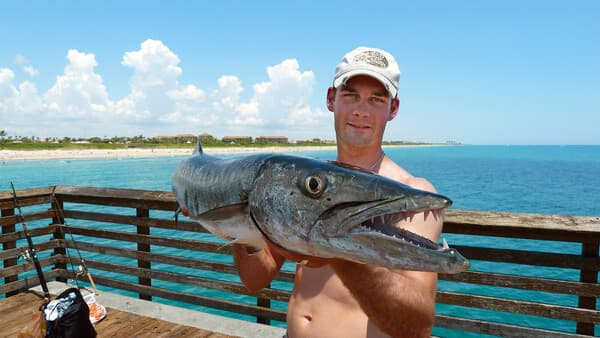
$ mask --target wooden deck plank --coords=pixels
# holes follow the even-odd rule
[[[103,320],[96,324],[96,330],[102,332],[102,334],[108,337],[117,335],[122,329],[127,328],[130,324],[129,313],[119,311],[115,311],[109,308],[107,311],[107,316]]]
[[[0,337],[16,337],[19,331],[26,327],[31,322],[34,313],[42,302],[43,299],[38,295],[34,293],[23,293],[10,297],[9,297],[0,301],[0,318],[2,318],[2,324],[0,328]]]
[[[113,336],[134,337],[149,337],[144,334],[152,327],[152,319],[147,317],[139,317],[127,312],[126,320],[120,323],[121,324],[119,328],[116,332],[112,331],[110,335],[104,335],[104,331],[102,329],[99,325],[97,331],[99,335],[108,337]],[[111,323],[107,322],[108,325],[102,326],[110,328],[110,324]],[[128,325],[121,325],[125,323]]]
[[[138,337],[142,338],[149,337],[177,337],[218,338],[233,337],[227,335],[202,329],[170,322],[158,319],[142,316],[132,313],[110,308],[107,308],[107,316],[95,326],[99,338],[104,337]],[[19,331],[26,327],[31,321],[33,315],[43,300],[41,296],[34,292],[25,292],[0,300],[0,315],[3,323],[0,327],[0,337],[15,337]]]

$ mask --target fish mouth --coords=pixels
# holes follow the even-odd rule
[[[403,197],[367,202],[348,202],[337,205],[325,212],[312,229],[308,239],[316,238],[318,243],[320,238],[325,238],[325,246],[332,245],[339,252],[343,252],[345,257],[363,263],[379,265],[383,262],[388,267],[395,269],[449,273],[458,273],[469,269],[470,264],[459,252],[452,248],[443,239],[441,245],[423,236],[400,227],[402,223],[412,221],[415,216],[427,218],[432,217],[442,217],[441,211],[452,202],[443,196],[435,194],[421,195],[416,199]],[[356,254],[356,252],[369,252],[364,257]]]
[[[384,236],[390,239],[407,242],[414,246],[436,251],[447,248],[447,246],[442,246],[437,243],[432,241],[425,237],[419,235],[406,229],[397,227],[392,225],[405,219],[409,219],[413,217],[415,213],[398,213],[396,214],[387,214],[374,217],[359,224],[350,229],[349,236]]]
[[[389,240],[406,242],[414,246],[437,251],[449,248],[445,242],[441,245],[406,229],[397,227],[396,224],[403,221],[412,221],[415,214],[425,213],[424,217],[441,217],[441,212],[450,202],[446,202],[439,206],[431,207],[418,206],[409,207],[406,198],[366,202],[350,202],[337,205],[325,211],[318,219],[326,224],[338,224],[338,234],[329,233],[328,235],[339,237],[347,236],[356,237],[362,237],[367,236],[385,238]],[[336,215],[346,215],[342,220]]]

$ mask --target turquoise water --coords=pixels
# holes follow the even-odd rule
[[[440,146],[442,147],[386,148],[386,154],[415,175],[428,178],[436,187],[439,192],[450,197],[454,202],[452,208],[461,209],[591,216],[600,216],[600,146]],[[160,158],[27,161],[0,162],[0,190],[10,190],[10,180],[19,189],[56,185],[77,185],[158,190],[170,190],[172,173],[176,165],[185,157],[164,157]],[[557,242],[521,240],[472,236],[467,239],[456,235],[446,235],[451,245],[467,244],[489,247],[539,250],[562,253],[580,253],[580,245]],[[570,322],[547,320],[539,317],[514,315],[488,311],[438,305],[437,312],[516,324],[523,323],[538,327],[546,327],[574,333],[574,324]],[[467,292],[529,300],[534,299],[556,304],[576,306],[578,298],[571,296],[560,296],[534,292],[440,281],[440,290]],[[578,280],[579,274],[574,270],[511,265],[481,262],[473,262],[473,270],[523,274],[568,280]],[[302,155],[325,159],[335,159],[335,152],[331,151],[302,152]],[[450,337],[481,336],[460,334],[447,330],[436,329],[433,334]],[[167,247],[159,250],[172,250]]]

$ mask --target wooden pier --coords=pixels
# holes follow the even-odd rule
[[[153,338],[160,337],[171,338],[175,337],[188,338],[194,337],[211,338],[257,337],[274,338],[280,338],[285,331],[283,329],[220,316],[206,314],[200,312],[119,295],[108,292],[102,292],[94,296],[98,303],[103,305],[107,311],[107,316],[95,325],[95,329],[99,337],[122,337]],[[0,316],[3,320],[0,330],[0,337],[16,337],[18,332],[27,326],[32,319],[32,313],[38,313],[37,308],[43,301],[43,292],[39,286],[22,293],[0,300]],[[48,287],[53,297],[72,286],[61,282],[49,282]],[[93,291],[85,288],[80,290],[84,296]]]
[[[233,337],[228,335],[210,331],[190,326],[178,324],[156,318],[146,317],[134,313],[111,308],[106,309],[111,314],[96,325],[95,329],[99,337],[131,337],[144,338],[167,337],[203,337],[220,338]],[[38,310],[32,304],[42,304],[42,293],[24,292],[0,301],[0,315],[3,320],[3,324],[0,329],[0,335],[3,337],[17,337],[18,333],[29,324],[32,319],[32,312]]]
[[[68,186],[55,186],[16,191],[23,208],[46,278],[53,281],[66,282],[78,277],[76,268],[83,259],[99,289],[132,295],[146,301],[169,303],[184,308],[196,308],[198,312],[213,311],[266,324],[285,321],[285,310],[294,276],[293,267],[281,272],[271,287],[254,294],[247,291],[240,282],[230,256],[230,248],[205,231],[198,223],[183,219],[176,221],[173,217],[176,204],[171,192]],[[447,210],[444,233],[460,239],[449,243],[473,262],[473,270],[456,275],[440,275],[435,326],[460,332],[473,332],[505,337],[570,337],[593,336],[599,332],[600,316],[598,297],[600,293],[599,275],[600,217],[567,216],[454,210]],[[11,191],[0,192],[1,262],[0,276],[4,281],[0,286],[0,295],[5,295],[7,301],[39,283],[33,265],[19,258],[26,244],[16,216]],[[495,320],[494,314],[513,314],[528,321],[507,322]],[[510,238],[524,247],[498,247],[498,238]],[[479,262],[498,264],[503,268],[478,270]],[[553,250],[557,243],[570,248],[567,252]],[[472,316],[474,309],[483,309],[484,315]],[[555,323],[565,323],[566,329],[557,329]],[[525,291],[535,296],[519,297]],[[79,282],[89,286],[84,278],[79,278]],[[552,271],[564,272],[553,277]]]

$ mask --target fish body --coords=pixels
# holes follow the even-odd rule
[[[224,159],[204,154],[199,143],[195,154],[179,164],[173,176],[173,192],[177,201],[190,217],[198,221],[212,233],[228,241],[245,244],[258,249],[264,247],[267,240],[288,250],[303,254],[327,258],[338,258],[396,269],[457,273],[468,269],[469,262],[455,250],[408,231],[386,224],[422,212],[438,212],[452,204],[451,200],[441,195],[412,188],[391,179],[345,164],[283,154],[260,154]]]

